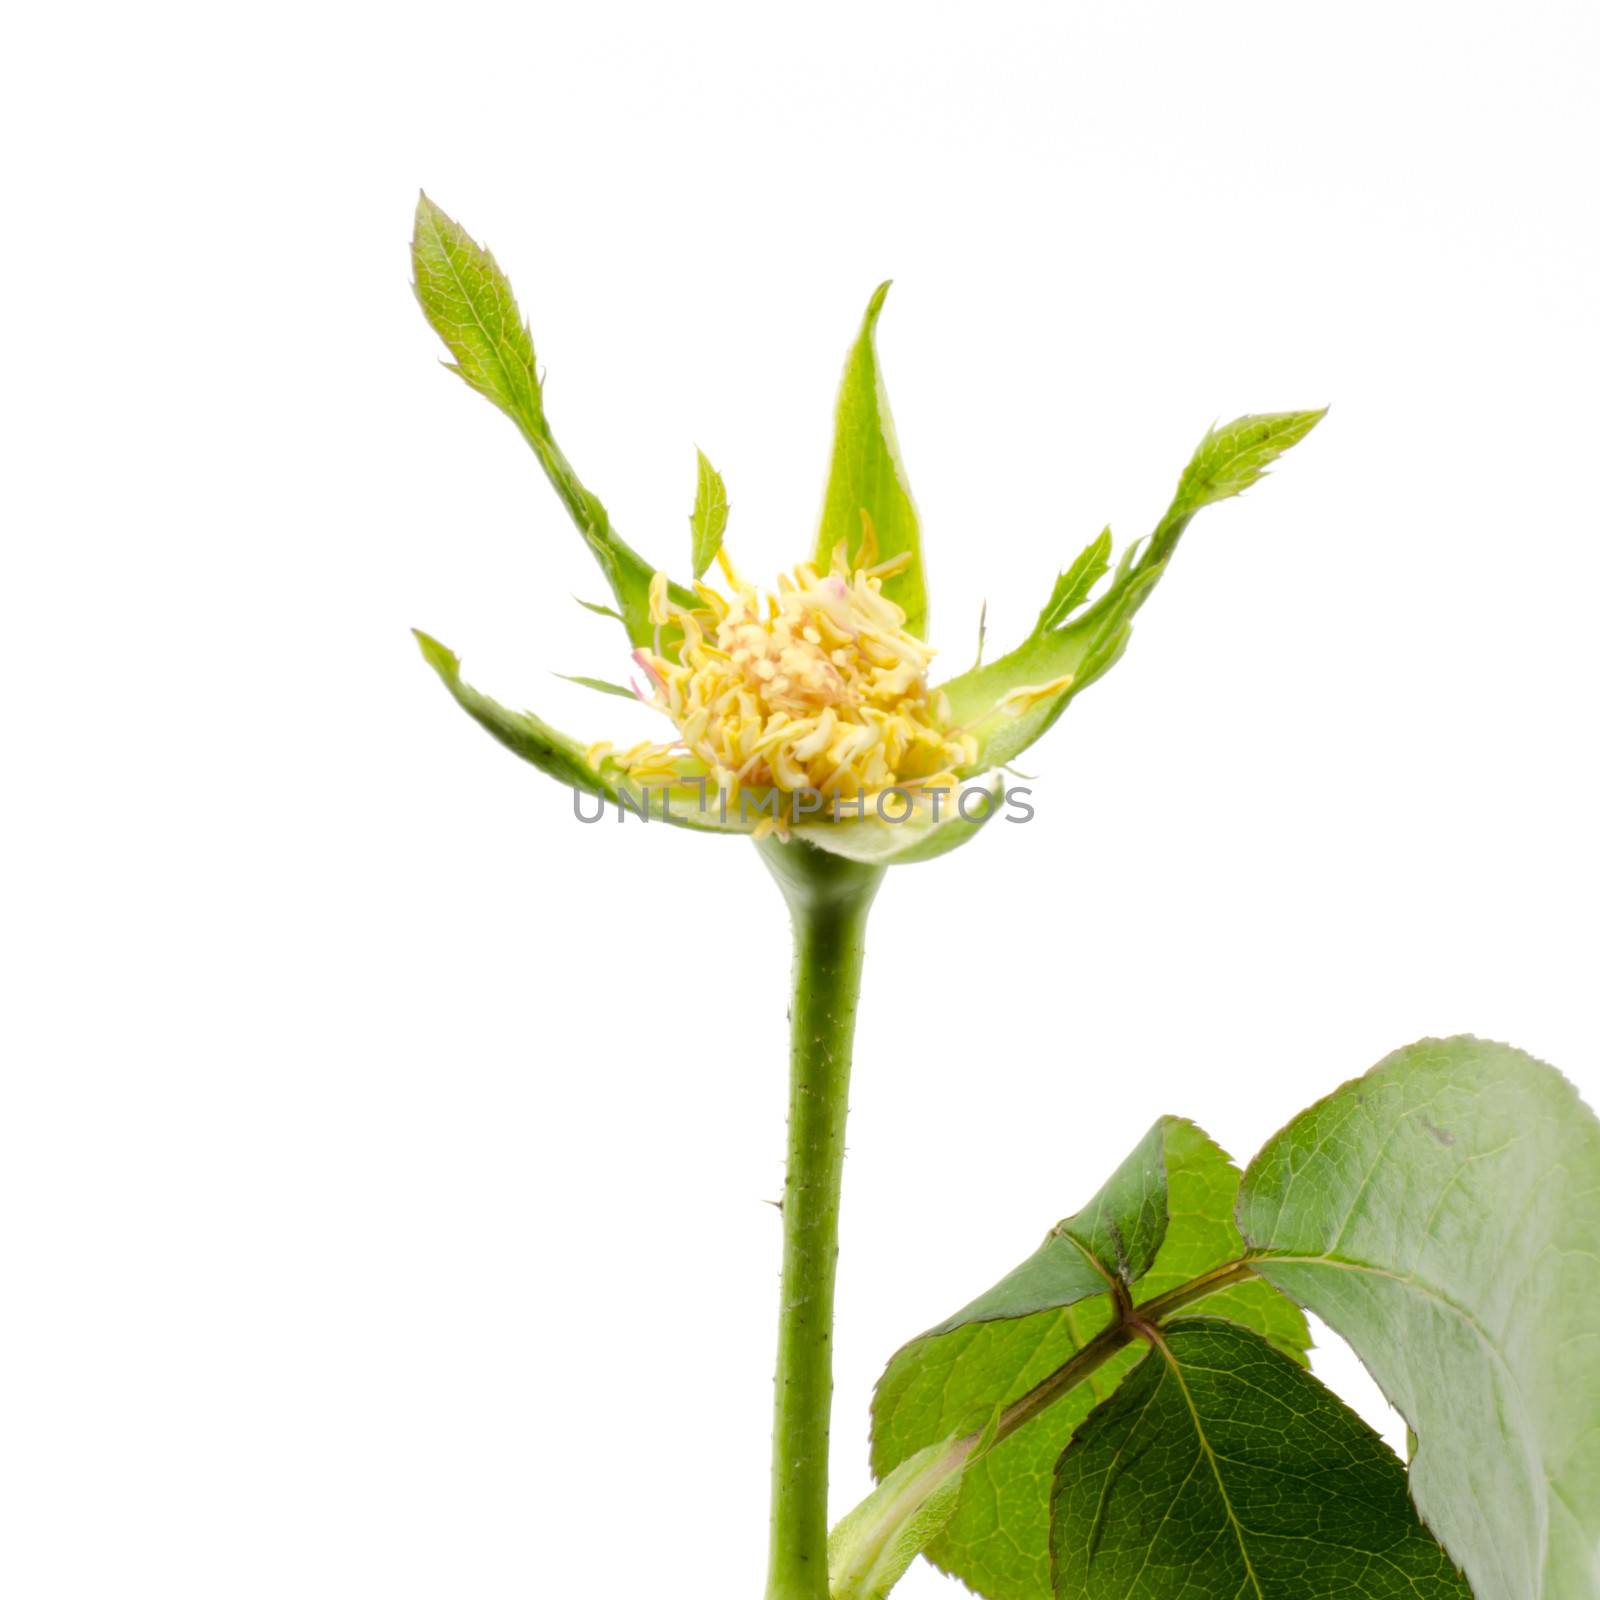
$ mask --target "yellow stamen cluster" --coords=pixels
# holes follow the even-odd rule
[[[977,741],[968,731],[950,728],[948,701],[926,683],[933,650],[905,630],[905,613],[882,593],[884,580],[903,569],[911,557],[869,566],[876,553],[869,535],[854,569],[840,546],[825,576],[807,564],[780,578],[776,595],[764,595],[738,578],[723,555],[718,557],[732,597],[697,583],[698,607],[686,608],[670,600],[665,574],[655,574],[650,599],[657,648],[635,654],[651,681],[651,702],[671,718],[680,736],[671,745],[646,743],[609,756],[635,780],[646,784],[703,780],[725,800],[745,789],[777,789],[779,814],[762,822],[758,832],[786,831],[795,814],[789,798],[801,790],[822,797],[824,811],[848,800],[850,814],[869,813],[877,797],[894,788],[911,797],[956,785],[955,770],[977,760]],[[611,752],[597,745],[588,754],[596,765]],[[680,639],[663,648],[662,634],[676,628]],[[896,797],[894,815],[904,814],[905,802]]]

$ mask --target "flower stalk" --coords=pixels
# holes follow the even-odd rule
[[[802,843],[768,839],[757,846],[789,904],[793,935],[790,1076],[787,1162],[782,1204],[783,1252],[774,1405],[768,1600],[827,1600],[828,1474],[832,1385],[832,1341],[839,1215],[850,1071],[868,914],[885,870],[827,854]]]

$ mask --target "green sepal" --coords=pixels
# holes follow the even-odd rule
[[[988,797],[985,808],[970,820],[962,815],[954,798],[936,821],[929,806],[926,812],[898,822],[888,822],[871,815],[861,818],[802,820],[790,829],[792,837],[819,850],[865,864],[881,866],[917,864],[935,859],[970,842],[1001,810],[1004,784],[997,776],[984,785]],[[898,814],[898,797],[891,802],[891,814]]]
[[[1201,441],[1181,477],[1171,505],[1152,537],[1155,559],[1161,559],[1198,509],[1240,494],[1260,480],[1272,462],[1306,436],[1327,413],[1325,409],[1246,415],[1220,427],[1213,426]]]
[[[1059,575],[1049,600],[1042,610],[1035,628],[1035,634],[1049,631],[1061,625],[1083,604],[1094,587],[1109,569],[1112,544],[1111,530],[1109,526],[1079,554],[1065,572]]]
[[[413,631],[423,655],[459,705],[501,744],[547,775],[575,789],[601,798],[645,820],[660,821],[702,832],[747,833],[752,830],[733,809],[726,824],[720,821],[715,807],[700,807],[696,787],[686,785],[667,788],[638,785],[609,758],[600,762],[598,770],[585,760],[582,745],[529,712],[513,712],[462,681],[458,657],[444,645],[417,629]]]
[[[728,506],[724,482],[704,453],[697,449],[697,476],[694,506],[690,518],[692,546],[692,570],[696,580],[701,578],[715,559],[722,542],[728,519]]]
[[[1168,1323],[1154,1339],[1154,1349],[1079,1429],[1057,1464],[1052,1501],[1051,1550],[1056,1600],[1237,1600],[1472,1600],[1471,1591],[1409,1501],[1405,1468],[1379,1436],[1308,1372],[1248,1330],[1211,1318],[1185,1318]]]
[[[633,690],[610,681],[582,675],[555,673],[556,677],[600,693],[637,702],[638,697]]]
[[[875,532],[880,562],[909,551],[913,557],[908,569],[884,581],[883,594],[905,612],[907,631],[921,638],[927,629],[927,598],[920,546],[919,520],[901,457],[875,345],[875,328],[890,285],[885,281],[871,297],[859,335],[848,356],[837,400],[832,458],[813,558],[817,570],[826,573],[836,547],[843,542],[853,562],[863,537],[863,513],[869,518]]]
[[[423,194],[419,198],[411,249],[415,292],[426,318],[455,358],[449,369],[503,411],[518,427],[599,565],[614,594],[632,644],[647,645],[654,634],[648,615],[648,592],[654,569],[612,529],[607,511],[599,499],[584,486],[555,441],[546,416],[532,337],[507,279],[488,250],[478,245],[458,224]],[[692,592],[673,585],[673,598],[687,607],[696,603]]]
[[[1170,507],[1149,538],[1127,547],[1105,592],[1085,607],[1080,606],[1090,589],[1081,582],[1110,551],[1107,534],[1090,546],[1059,580],[1034,632],[1020,647],[986,666],[977,667],[943,684],[954,723],[972,731],[979,744],[979,756],[968,770],[976,773],[1012,760],[1047,731],[1075,697],[1114,665],[1126,648],[1134,616],[1164,572],[1176,544],[1197,510],[1240,493],[1259,480],[1270,462],[1304,437],[1326,412],[1320,410],[1246,416],[1208,432],[1182,474]],[[999,707],[1006,694],[1054,682],[1070,680],[1019,714]]]

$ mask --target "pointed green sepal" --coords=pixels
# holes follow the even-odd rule
[[[606,695],[635,701],[639,698],[634,691],[622,685],[606,680],[582,675],[555,673],[558,678]]]
[[[826,571],[836,547],[843,542],[853,561],[860,549],[866,516],[875,534],[879,562],[910,552],[911,564],[884,582],[883,594],[906,613],[906,628],[919,638],[926,633],[927,599],[920,548],[919,521],[901,457],[875,346],[875,328],[890,285],[885,281],[871,297],[859,335],[848,356],[837,401],[832,460],[813,559],[818,571]]]
[[[1272,462],[1307,435],[1326,414],[1327,407],[1311,410],[1246,415],[1220,427],[1210,428],[1182,474],[1172,504],[1152,538],[1153,559],[1161,559],[1194,514],[1202,508],[1242,493],[1261,479]]]
[[[696,784],[645,787],[631,780],[615,762],[605,758],[596,767],[585,758],[584,747],[530,712],[514,712],[474,689],[461,678],[459,658],[443,644],[417,629],[413,631],[423,655],[458,704],[496,740],[543,773],[572,788],[600,798],[644,821],[660,821],[705,832],[747,833],[753,830],[734,810],[724,822],[715,805],[706,806]]]
[[[1127,547],[1105,591],[1085,606],[1090,591],[1104,574],[1110,547],[1108,533],[1089,546],[1059,579],[1033,633],[1020,647],[986,666],[977,667],[944,684],[954,723],[970,730],[979,742],[979,757],[967,771],[979,772],[1011,761],[1049,729],[1073,698],[1112,667],[1128,645],[1133,617],[1165,571],[1175,545],[1198,510],[1250,488],[1277,456],[1305,437],[1326,412],[1319,410],[1247,416],[1208,432],[1183,473],[1169,509],[1148,539]]]
[[[426,317],[454,358],[449,367],[471,387],[490,400],[516,424],[610,584],[632,643],[648,644],[653,632],[648,616],[648,591],[654,569],[613,531],[604,505],[582,483],[554,439],[545,412],[532,337],[506,277],[490,253],[424,194],[418,200],[411,248],[416,296]],[[695,603],[691,592],[674,586],[674,598],[687,606]]]
[[[1058,578],[1049,600],[1042,610],[1035,628],[1035,634],[1049,631],[1060,626],[1083,604],[1094,587],[1109,569],[1112,544],[1111,530],[1108,526],[1073,562]]]
[[[721,546],[728,519],[728,505],[723,480],[704,453],[697,449],[697,480],[694,507],[690,518],[692,541],[692,566],[695,579],[701,579],[714,560]]]

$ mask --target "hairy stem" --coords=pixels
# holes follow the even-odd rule
[[[800,844],[768,841],[759,846],[790,907],[794,946],[787,1166],[782,1207],[784,1241],[774,1405],[770,1555],[767,1600],[827,1600],[827,1505],[834,1295],[840,1195],[852,1046],[863,959],[866,919],[884,869],[863,866]]]

